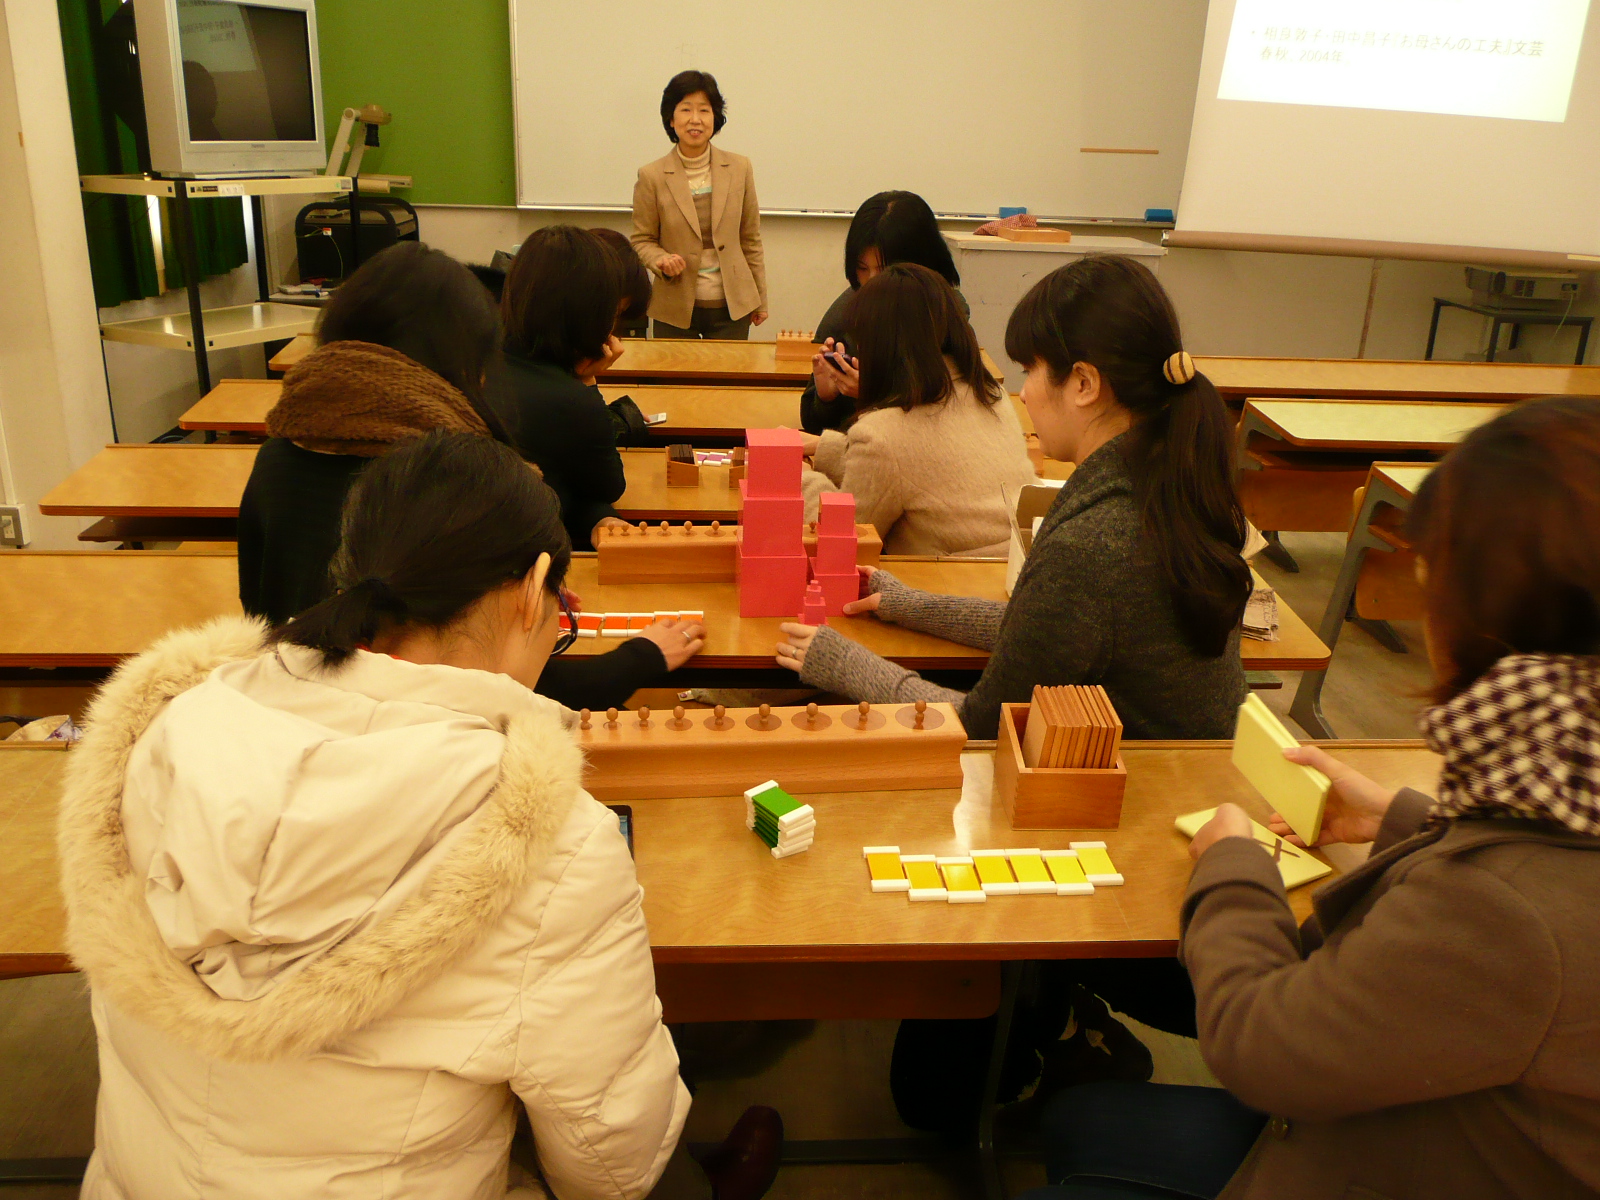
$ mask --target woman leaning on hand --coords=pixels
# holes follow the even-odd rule
[[[1272,1118],[1247,1154],[1205,1188],[1149,1177],[1148,1163],[1181,1160],[1126,1095],[1117,1107],[1137,1170],[1125,1176],[1198,1195],[1238,1198],[1473,1200],[1503,1197],[1549,1200],[1600,1195],[1600,539],[1600,398],[1528,401],[1473,432],[1425,480],[1409,518],[1418,555],[1435,704],[1420,716],[1421,733],[1443,760],[1438,797],[1385,789],[1312,746],[1286,752],[1333,779],[1321,842],[1372,843],[1368,861],[1315,895],[1313,917],[1297,930],[1276,868],[1237,806],[1225,805],[1191,845],[1197,860],[1182,910],[1181,955],[1194,984],[1201,1052],[1220,1081],[1244,1104]],[[1080,1147],[1093,1145],[1095,1111],[1105,1111],[1103,1084],[1063,1092],[1046,1121]],[[1146,1112],[1168,1130],[1184,1127],[1177,1090],[1142,1084]]]
[[[693,69],[674,76],[662,94],[661,120],[674,149],[640,169],[634,192],[632,244],[646,267],[660,277],[649,308],[656,338],[746,339],[751,324],[760,325],[767,318],[767,294],[759,211],[750,160],[712,146],[712,138],[726,125],[725,105],[714,76]]]

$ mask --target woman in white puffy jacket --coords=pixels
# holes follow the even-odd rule
[[[675,1149],[690,1104],[657,998],[639,885],[616,817],[581,788],[581,757],[562,708],[529,690],[558,639],[558,589],[570,558],[555,496],[509,450],[483,437],[434,434],[374,462],[351,492],[335,574],[341,590],[274,635],[252,620],[224,619],[170,636],[120,669],[95,702],[86,739],[74,752],[59,825],[71,952],[91,984],[102,1072],[95,1149],[82,1192],[85,1200],[324,1197],[464,1199],[505,1196],[516,1096],[527,1109],[543,1179],[561,1200],[634,1200],[650,1191]]]

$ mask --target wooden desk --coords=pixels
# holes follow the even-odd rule
[[[0,667],[108,667],[141,650],[165,632],[238,611],[236,557],[232,554],[157,552],[17,552],[0,556]],[[596,560],[591,553],[573,558],[572,585],[591,611],[669,611],[687,607],[704,609],[709,622],[709,648],[691,662],[696,666],[736,669],[775,668],[778,618],[738,618],[736,584],[644,584],[599,586]],[[988,654],[864,617],[836,619],[836,628],[912,669],[982,669]],[[884,565],[910,585],[957,595],[1002,599],[1005,563],[997,560],[899,559],[889,556]],[[1286,671],[1322,669],[1329,652],[1291,608],[1279,602],[1280,641],[1242,641],[1242,657],[1245,670]],[[593,654],[615,648],[612,639],[581,639],[570,653]]]
[[[310,354],[316,347],[315,335],[311,334],[301,334],[296,336],[267,362],[268,369],[281,374]]]
[[[624,395],[631,396],[645,414],[666,411],[668,419],[664,424],[650,427],[650,437],[660,444],[707,439],[741,439],[746,428],[798,427],[800,390],[786,387],[711,387],[700,385],[611,385],[601,388],[607,404]],[[266,436],[266,416],[281,394],[282,380],[224,380],[178,419],[180,429]]]
[[[1370,467],[1361,504],[1351,528],[1343,561],[1319,626],[1319,640],[1329,648],[1329,662],[1348,617],[1368,551],[1389,554],[1399,549],[1396,540],[1385,527],[1409,510],[1418,488],[1433,468],[1431,463],[1373,463]],[[1334,736],[1321,709],[1320,696],[1326,676],[1326,667],[1308,670],[1299,682],[1289,713],[1313,738]]]
[[[899,844],[907,854],[1021,846],[1060,847],[1083,834],[1066,831],[1013,831],[989,798],[993,753],[979,744],[963,759],[968,781],[962,791],[847,793],[807,796],[818,812],[818,837],[810,852],[779,862],[744,828],[740,796],[634,801],[636,861],[661,991],[671,1019],[695,1019],[914,1015],[929,1004],[894,982],[904,963],[953,964],[1044,958],[1171,955],[1176,947],[1178,908],[1190,869],[1186,842],[1171,825],[1178,814],[1232,800],[1263,820],[1267,807],[1232,766],[1228,742],[1124,743],[1128,780],[1121,829],[1093,835],[1105,841],[1128,883],[1084,897],[1026,896],[995,898],[982,905],[910,904],[899,894],[871,893],[859,851],[866,844]],[[8,852],[0,858],[0,973],[68,971],[56,881],[53,815],[67,752],[0,752],[17,754],[0,787],[0,835]],[[1415,742],[1354,742],[1329,745],[1340,758],[1384,785],[1433,788],[1439,760]],[[977,975],[973,1008],[993,1010],[992,985]],[[1297,915],[1306,915],[1312,888],[1290,894]],[[836,987],[875,976],[884,990]],[[703,869],[708,859],[724,864],[718,872]]]
[[[1546,364],[1472,363],[1407,360],[1314,359],[1196,356],[1195,363],[1225,398],[1237,402],[1250,397],[1334,397],[1507,402],[1554,394],[1600,395],[1600,368]]]
[[[600,379],[606,384],[628,381],[691,381],[712,384],[743,383],[804,386],[810,382],[812,371],[810,359],[776,362],[776,343],[761,341],[650,339],[624,339],[624,353]],[[1004,377],[985,350],[983,361],[997,380]]]

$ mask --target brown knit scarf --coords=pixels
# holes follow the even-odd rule
[[[397,443],[437,430],[489,435],[489,430],[464,394],[441,376],[395,350],[376,344],[357,341],[337,341],[324,344],[288,371],[279,400],[266,417],[269,435],[288,439],[309,450],[366,457],[382,456]]]

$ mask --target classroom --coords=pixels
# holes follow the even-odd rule
[[[1600,12],[1587,0],[1025,0],[997,12],[963,0],[593,5],[543,0],[0,0],[0,856],[0,1200],[246,1200],[286,1196],[541,1200],[1545,1200],[1600,1196],[1600,374],[1590,336],[1600,305]]]

